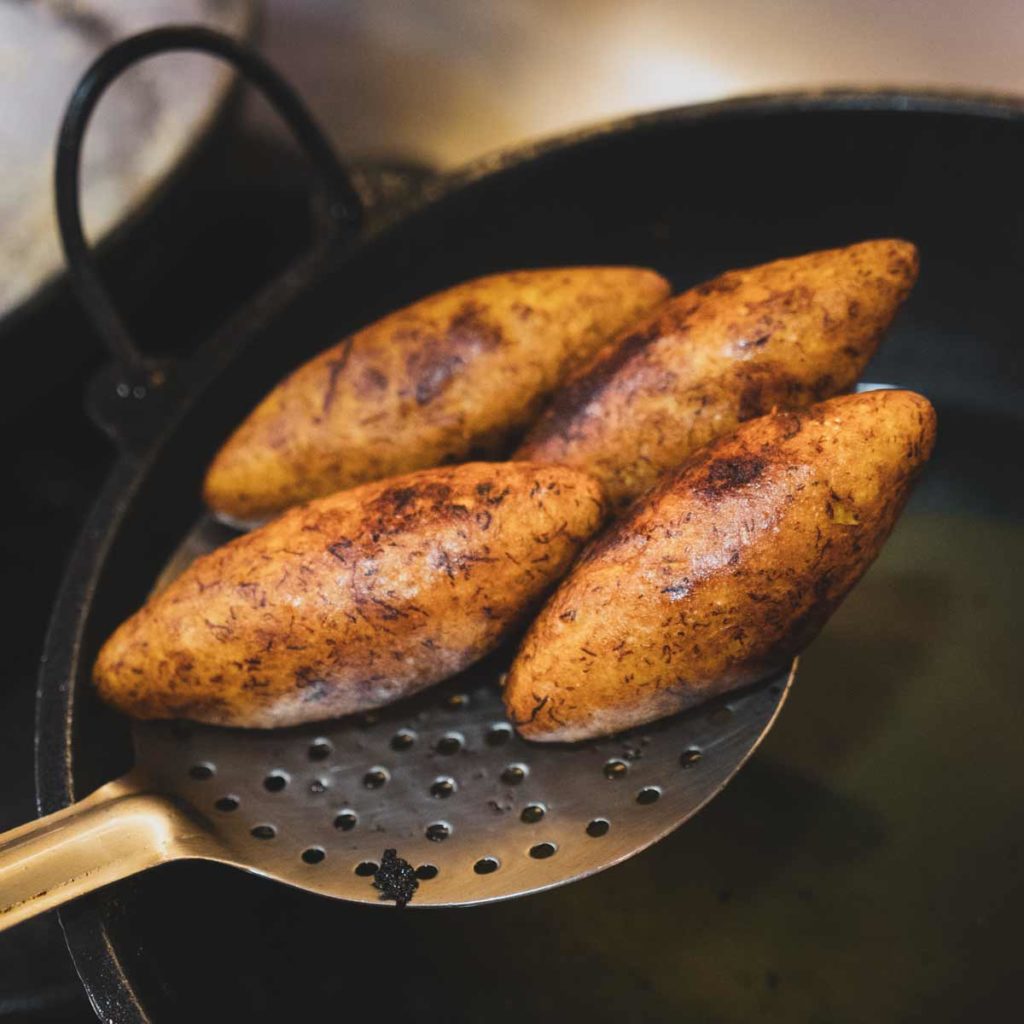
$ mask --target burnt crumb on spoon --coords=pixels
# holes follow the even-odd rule
[[[405,859],[398,857],[394,848],[384,850],[379,868],[374,875],[373,886],[380,891],[380,898],[386,900],[394,900],[399,908],[404,907],[412,898],[419,885],[414,868]]]

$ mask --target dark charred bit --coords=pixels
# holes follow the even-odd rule
[[[471,301],[466,301],[449,322],[448,337],[458,343],[468,343],[476,347],[487,349],[499,346],[503,339],[501,328],[488,321],[485,309],[478,303]]]
[[[417,492],[415,488],[411,487],[405,487],[403,488],[394,488],[387,491],[381,496],[382,501],[391,501],[394,513],[400,512],[411,502],[417,497]]]
[[[489,494],[485,499],[487,505],[493,507],[500,506],[511,491],[511,487],[505,487],[499,494]]]
[[[784,413],[779,416],[779,421],[783,426],[781,437],[781,441],[788,441],[800,433],[803,424],[800,415],[795,413]]]
[[[516,725],[522,725],[529,724],[535,721],[540,712],[549,701],[549,697],[545,696],[539,699],[534,694],[535,703],[528,718],[516,721]]]
[[[708,498],[717,498],[731,491],[739,489],[752,483],[761,477],[767,465],[765,460],[757,456],[747,455],[715,459],[708,468],[706,479],[697,489]]]
[[[350,336],[343,342],[339,355],[328,363],[328,377],[322,404],[321,418],[326,418],[330,412],[335,399],[340,375],[344,371],[349,359],[355,336]]]
[[[671,329],[686,330],[685,326],[666,321],[664,312],[603,350],[598,358],[594,359],[583,372],[573,378],[559,390],[544,415],[529,433],[523,445],[527,449],[567,433],[584,408],[611,387],[618,374],[636,358],[642,358],[646,349]]]
[[[740,420],[744,421],[761,416],[764,412],[763,381],[757,380],[751,380],[745,383],[740,394],[738,414]]]
[[[380,891],[380,900],[394,900],[399,908],[404,907],[412,898],[419,885],[415,870],[409,862],[397,856],[397,849],[390,848],[384,850],[379,867],[373,877],[373,886]]]
[[[445,391],[453,379],[461,372],[463,367],[482,353],[492,350],[501,345],[503,339],[500,328],[489,322],[482,307],[473,302],[467,302],[456,312],[442,336],[424,338],[405,362],[407,379],[414,384],[413,394],[418,405],[426,405]]]
[[[346,537],[329,545],[326,550],[334,557],[343,563],[346,563],[346,551],[352,547],[352,541]]]
[[[465,507],[447,503],[453,490],[450,486],[439,481],[421,481],[411,486],[384,488],[367,506],[367,523],[372,525],[371,538],[376,544],[381,536],[388,536],[405,530],[413,517],[428,510],[433,513],[444,513],[452,515],[467,515]]]
[[[387,376],[378,369],[372,366],[366,368],[363,373],[361,378],[362,386],[361,390],[365,393],[371,391],[383,391],[387,389],[389,382]]]

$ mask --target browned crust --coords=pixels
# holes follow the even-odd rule
[[[732,271],[676,297],[603,349],[569,379],[519,448],[514,457],[572,465],[598,476],[614,504],[621,508],[700,447],[745,421],[778,409],[800,409],[850,388],[876,350],[882,335],[917,279],[917,249],[909,242],[887,238],[778,261],[746,270]]]
[[[505,695],[508,712],[522,734],[530,739],[571,740],[618,731],[680,710],[723,691],[755,681],[783,665],[808,644],[877,555],[903,507],[914,479],[933,450],[936,415],[925,398],[908,391],[876,391],[831,399],[805,411],[782,413],[753,420],[694,455],[591,545],[530,627],[510,672]]]
[[[478,463],[415,473],[313,501],[203,557],[129,619],[107,640],[95,664],[94,679],[101,696],[116,708],[140,718],[184,717],[224,725],[270,727],[328,718],[385,704],[463,669],[499,644],[556,582],[603,519],[605,508],[599,485],[579,472],[555,466]]]
[[[654,271],[630,267],[572,267],[506,273],[476,279],[426,298],[359,331],[299,368],[264,399],[220,449],[206,475],[203,498],[221,517],[244,522],[263,521],[280,510],[304,500],[420,468],[507,455],[562,380],[623,328],[652,310],[668,296],[669,284]]]

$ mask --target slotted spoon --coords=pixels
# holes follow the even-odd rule
[[[270,732],[236,730],[172,722],[134,724],[135,768],[72,806],[0,836],[0,929],[126,876],[181,858],[217,861],[330,897],[393,906],[373,884],[385,850],[394,850],[415,869],[419,885],[409,907],[446,907],[478,904],[532,893],[590,875],[636,854],[687,820],[731,779],[764,738],[786,698],[795,670],[684,714],[616,737],[575,745],[525,743],[505,720],[499,685],[509,652],[410,699],[368,715]],[[186,538],[157,582],[157,589],[229,535],[224,528],[204,519]]]

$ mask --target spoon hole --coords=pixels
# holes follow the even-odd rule
[[[376,767],[369,770],[363,777],[363,784],[366,789],[377,789],[382,787],[389,781],[390,775],[386,769],[380,767]]]
[[[288,784],[289,778],[285,772],[276,771],[267,775],[263,782],[264,788],[269,792],[274,793],[282,791]]]
[[[430,789],[431,796],[438,799],[445,799],[449,797],[456,791],[457,787],[455,780],[450,777],[440,777],[435,780]]]
[[[350,831],[355,828],[358,822],[358,817],[355,812],[346,810],[339,813],[334,820],[334,827],[342,831]]]
[[[520,815],[520,819],[523,823],[532,824],[539,822],[545,815],[546,809],[543,805],[534,803],[524,807]]]
[[[313,742],[308,749],[308,758],[312,761],[319,761],[326,760],[332,752],[332,746],[326,739],[318,739]]]
[[[699,749],[693,748],[689,748],[682,753],[680,757],[680,763],[683,768],[690,768],[697,764],[702,759],[702,753]]]
[[[501,775],[501,781],[507,785],[519,785],[524,781],[528,773],[528,767],[524,764],[509,764],[503,771]]]
[[[402,729],[393,736],[390,742],[391,748],[396,751],[402,751],[407,750],[412,747],[416,739],[416,735],[412,730],[406,729]]]
[[[512,733],[511,727],[502,723],[494,725],[489,729],[485,735],[485,740],[488,745],[493,746],[499,746],[505,744],[510,740]]]
[[[438,740],[435,749],[438,753],[446,756],[450,756],[459,752],[462,748],[465,739],[459,734],[455,733],[449,733]]]

